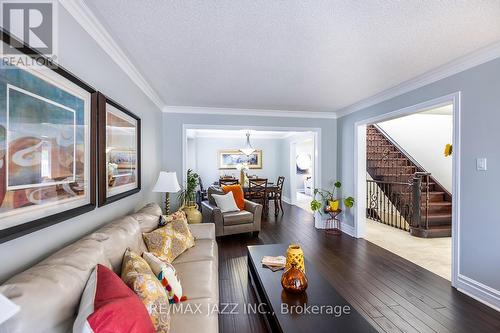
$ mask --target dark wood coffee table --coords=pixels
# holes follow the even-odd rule
[[[262,267],[261,261],[263,256],[267,255],[272,256],[285,255],[287,246],[283,244],[248,246],[248,266],[249,278],[261,305],[259,313],[263,314],[271,332],[284,332],[288,333],[297,332],[318,333],[322,332],[363,333],[378,332],[316,271],[315,267],[306,260],[305,264],[308,281],[308,287],[305,293],[298,295],[285,292],[282,287],[280,281],[283,271],[272,272],[270,269]]]

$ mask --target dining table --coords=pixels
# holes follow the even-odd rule
[[[267,186],[267,192],[270,193],[274,193],[278,191],[278,187],[276,184],[272,183],[268,183]],[[248,185],[244,185],[243,188],[244,196],[247,197],[248,197],[250,189]]]

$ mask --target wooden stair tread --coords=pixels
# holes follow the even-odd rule
[[[411,205],[410,201],[412,197],[410,183],[416,172],[420,172],[424,171],[419,167],[395,145],[391,139],[386,137],[377,127],[371,125],[367,127],[367,171],[374,180],[382,181],[379,185],[380,190],[395,204],[395,200],[404,204],[400,207]],[[424,222],[426,213],[429,229],[410,227],[410,234],[419,237],[449,237],[451,234],[452,204],[449,200],[449,195],[435,180],[431,179],[429,183],[422,182],[421,204],[421,217]],[[387,186],[385,182],[391,182],[398,183]],[[427,184],[430,191],[426,193]],[[424,206],[428,198],[428,206]]]
[[[429,205],[432,206],[451,206],[452,204],[451,202],[445,201],[438,201],[432,202],[433,201],[429,202]]]
[[[451,218],[452,216],[452,214],[448,213],[430,213],[429,215],[429,219],[433,219],[446,218]]]

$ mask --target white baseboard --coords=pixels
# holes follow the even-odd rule
[[[324,229],[325,227],[325,221],[328,217],[324,215],[318,214],[320,213],[316,213],[314,214],[315,222],[315,228],[318,229]],[[355,231],[354,227],[345,223],[341,222],[340,227],[341,231],[352,237],[355,237]]]
[[[285,196],[283,196],[282,199],[285,203],[291,204],[291,199]]]
[[[355,237],[355,231],[354,227],[345,223],[341,223],[341,231],[347,234],[352,237]]]
[[[475,280],[465,276],[460,273],[457,278],[456,287],[459,291],[490,307],[500,312],[500,291],[485,285]]]

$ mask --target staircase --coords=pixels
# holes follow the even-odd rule
[[[383,223],[410,231],[412,235],[425,238],[446,237],[451,237],[452,205],[452,198],[450,193],[442,186],[408,154],[382,130],[375,125],[369,125],[367,129],[367,171],[373,180],[367,182],[367,217],[376,219]],[[414,200],[418,196],[421,200]],[[376,191],[371,190],[376,187]]]

